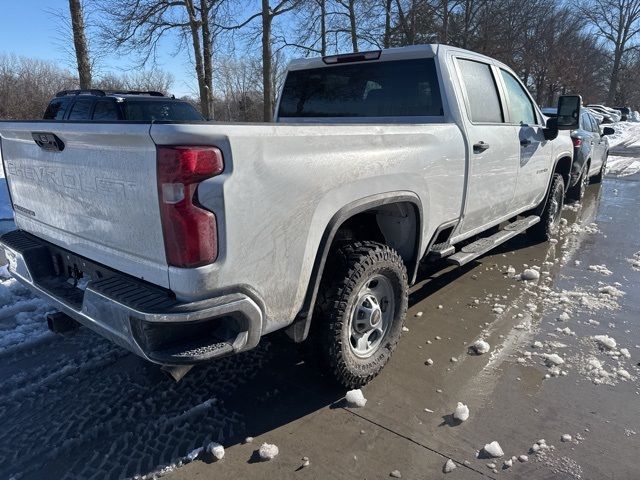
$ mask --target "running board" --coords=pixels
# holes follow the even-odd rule
[[[532,215],[509,224],[498,232],[488,237],[481,238],[470,244],[463,246],[459,252],[452,255],[447,258],[448,262],[460,266],[464,265],[488,252],[494,248],[519,234],[523,232],[540,221],[540,217]]]

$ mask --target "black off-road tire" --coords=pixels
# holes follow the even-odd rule
[[[331,265],[321,284],[314,315],[313,330],[320,359],[338,383],[347,388],[360,388],[376,377],[388,361],[396,347],[402,332],[408,303],[408,280],[405,266],[399,254],[389,246],[371,241],[364,241],[347,244],[338,249],[329,260]],[[373,353],[367,358],[358,357],[352,349],[350,341],[351,336],[350,319],[355,308],[361,288],[377,275],[382,275],[388,279],[393,291],[393,315],[381,342]]]
[[[568,189],[566,193],[566,199],[573,202],[580,202],[583,198],[585,194],[587,187],[589,183],[589,164],[584,166],[583,171],[581,175],[576,184]]]
[[[562,209],[564,205],[565,189],[564,181],[562,175],[554,173],[551,184],[544,208],[540,216],[541,220],[526,232],[531,238],[542,241],[548,241],[558,230]]]
[[[607,152],[604,159],[600,170],[599,173],[591,178],[591,183],[593,184],[597,184],[601,183],[603,179],[606,172],[606,166],[608,158],[608,154]]]

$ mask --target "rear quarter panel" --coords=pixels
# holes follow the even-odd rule
[[[221,238],[220,255],[215,264],[191,270],[169,268],[170,286],[181,297],[206,298],[226,289],[240,287],[251,291],[263,301],[267,320],[262,333],[267,333],[290,323],[301,307],[322,236],[332,217],[343,207],[366,197],[387,192],[408,192],[418,197],[424,212],[422,229],[423,249],[438,225],[459,217],[463,193],[465,168],[465,151],[461,132],[455,124],[387,125],[299,125],[204,124],[200,125],[152,125],[151,136],[157,144],[216,145],[224,152],[225,173],[201,184],[198,191],[199,201],[216,214]]]

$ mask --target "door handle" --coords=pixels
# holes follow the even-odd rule
[[[489,144],[482,141],[479,142],[473,145],[473,152],[477,154],[486,151],[490,146]]]
[[[532,143],[531,140],[527,139],[524,139],[520,141],[520,145],[523,147],[525,147],[531,144]]]

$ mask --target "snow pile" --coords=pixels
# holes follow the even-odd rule
[[[490,349],[490,345],[485,340],[481,339],[479,339],[471,345],[470,350],[477,354],[477,355],[481,355],[487,353]]]
[[[483,450],[484,453],[489,456],[493,458],[498,458],[504,456],[504,453],[501,447],[497,441],[492,441],[491,443],[484,445]]]
[[[358,408],[366,406],[367,400],[360,389],[356,389],[354,390],[348,391],[346,395],[345,394],[345,399],[347,403],[350,407]]]
[[[640,270],[640,251],[634,254],[632,258],[628,259],[628,261],[632,266],[635,270]]]
[[[562,434],[561,439],[562,442],[571,442],[572,440],[572,436],[569,434]]]
[[[458,467],[452,459],[448,459],[445,464],[443,468],[443,472],[445,473],[449,473],[456,469]]]
[[[638,173],[640,170],[640,160],[634,157],[616,156],[613,155],[608,158],[606,170],[606,174],[617,177],[626,177]]]
[[[263,443],[259,449],[259,456],[262,461],[268,461],[273,459],[279,454],[279,450],[277,446],[273,444]]]
[[[211,442],[207,447],[207,452],[211,454],[218,461],[223,459],[225,455],[225,451],[223,446],[220,444],[215,442]]]
[[[462,422],[466,421],[469,417],[469,408],[464,404],[460,402],[458,402],[453,414],[453,418],[461,422]]]

